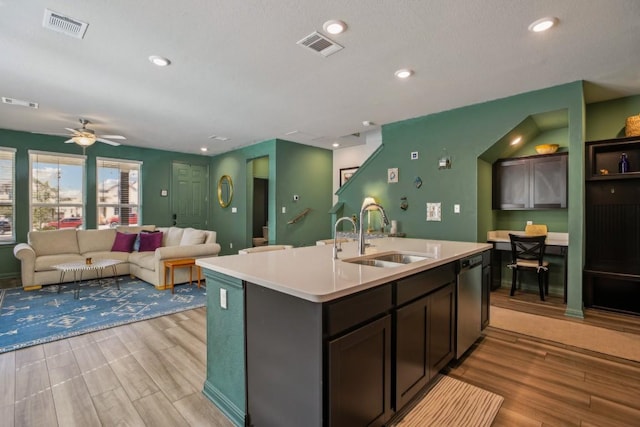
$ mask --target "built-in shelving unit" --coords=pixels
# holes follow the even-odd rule
[[[583,286],[585,307],[596,307],[631,313],[640,314],[640,137],[633,137],[587,142],[587,147],[585,186],[586,254]],[[628,156],[631,171],[619,174],[618,163],[623,152]]]

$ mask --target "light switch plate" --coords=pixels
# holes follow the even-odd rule
[[[231,212],[233,213],[237,213],[237,207],[232,207]]]
[[[388,183],[397,183],[398,181],[398,168],[389,168],[388,171]]]
[[[227,309],[227,290],[223,288],[220,288],[220,307],[223,309]]]
[[[454,204],[454,213],[460,213],[460,208],[461,210],[460,204]]]

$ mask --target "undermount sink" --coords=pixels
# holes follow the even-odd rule
[[[409,254],[398,252],[392,252],[390,253],[386,253],[364,256],[356,258],[345,259],[342,261],[356,264],[386,268],[390,268],[421,261],[429,259],[430,257],[419,255]]]

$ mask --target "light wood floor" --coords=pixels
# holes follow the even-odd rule
[[[0,426],[8,426],[163,426],[231,426],[229,422],[201,393],[205,377],[206,346],[205,308],[201,308],[24,349],[0,355]],[[503,396],[505,400],[495,421],[494,426],[639,426],[640,419],[640,364],[597,355],[488,328],[484,337],[470,354],[449,369],[449,375]],[[499,291],[492,297],[496,304],[522,306],[539,314],[562,315],[562,301],[537,304],[525,295],[512,301]],[[597,324],[640,331],[640,319],[607,314],[595,316]]]
[[[448,374],[453,377],[501,395],[505,398],[493,426],[640,426],[640,363],[616,358],[580,349],[572,348],[489,327],[485,331],[484,338],[476,344],[474,350],[459,362],[451,367]],[[510,298],[506,290],[502,289],[492,293],[492,305],[563,319],[565,307],[561,300],[552,298],[543,303],[537,299],[537,295],[516,294],[515,298]],[[640,317],[613,313],[599,310],[586,310],[583,323],[637,334],[640,340]]]
[[[206,365],[206,310],[201,308],[28,348],[0,355],[0,426],[64,426],[231,426],[230,422],[201,393],[205,379]]]

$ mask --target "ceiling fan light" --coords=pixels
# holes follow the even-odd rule
[[[90,146],[94,144],[96,140],[95,136],[86,135],[82,135],[80,136],[75,136],[71,138],[75,143],[81,146],[86,147]]]

